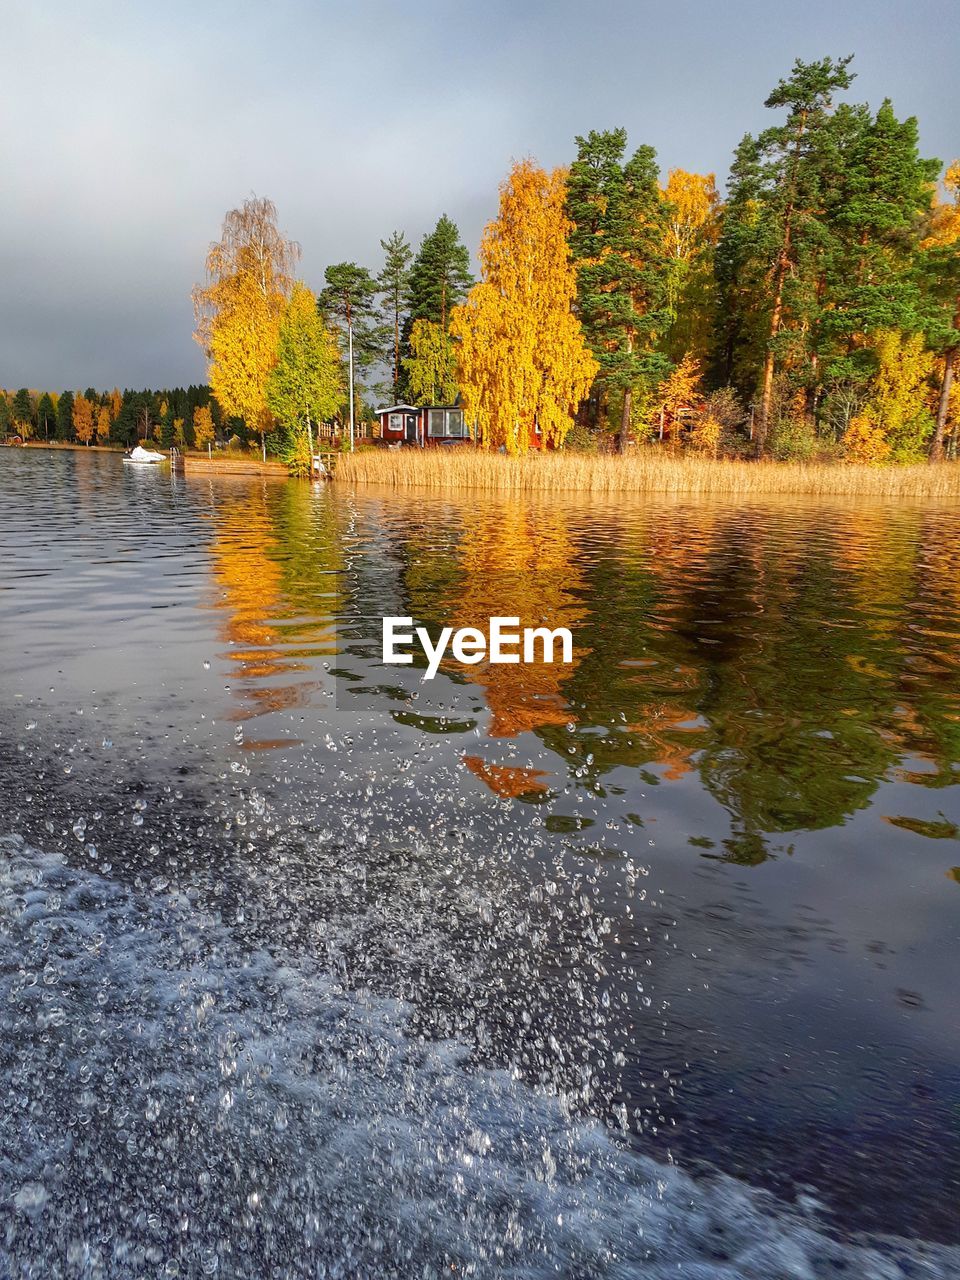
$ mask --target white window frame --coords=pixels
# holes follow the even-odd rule
[[[446,415],[443,409],[431,408],[427,410],[427,434],[429,438],[438,438],[443,437],[446,433]],[[439,430],[435,429],[435,424],[439,418]]]
[[[445,433],[449,438],[464,439],[469,437],[462,408],[454,408],[445,411]],[[452,429],[455,422],[457,429]]]
[[[401,435],[405,434],[406,413],[390,413],[388,416],[388,429],[391,433],[399,431]]]

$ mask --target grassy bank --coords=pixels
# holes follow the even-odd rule
[[[463,449],[454,451],[405,449],[363,452],[339,458],[334,475],[336,482],[438,490],[462,487],[499,492],[549,492],[576,491],[601,495],[640,493],[725,495],[784,494],[960,498],[960,464],[877,467],[860,465],[727,461],[667,456],[655,450],[643,450],[626,457],[564,453],[516,458]]]

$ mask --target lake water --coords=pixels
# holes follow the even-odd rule
[[[943,1277],[960,1275],[960,998],[960,513],[955,506],[772,502],[517,500],[393,493],[128,468],[114,455],[5,450],[0,464],[0,1277],[542,1277]],[[444,666],[436,679],[380,663],[380,617],[404,614],[433,629],[511,615],[573,630],[570,667]]]

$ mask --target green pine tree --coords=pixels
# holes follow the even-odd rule
[[[447,331],[451,311],[466,295],[473,283],[469,252],[461,242],[457,225],[444,214],[439,219],[433,232],[425,236],[410,269],[407,296],[408,330],[416,320],[427,320]]]
[[[37,409],[37,424],[38,436],[42,435],[45,440],[49,439],[51,435],[55,435],[57,418],[55,408],[51,396],[45,391],[39,398]]]
[[[393,334],[392,361],[392,393],[395,400],[399,398],[402,369],[401,362],[401,322],[405,313],[407,291],[409,283],[412,251],[402,232],[395,230],[388,239],[379,241],[385,254],[384,265],[376,281],[383,299],[386,317]]]
[[[578,154],[569,171],[567,213],[573,225],[569,241],[578,270],[577,310],[593,353],[600,365],[596,392],[608,415],[613,404],[619,409],[619,441],[622,449],[628,440],[635,394],[650,391],[669,372],[670,362],[657,345],[669,322],[666,309],[668,274],[664,257],[665,209],[660,197],[655,151],[643,145],[624,163],[627,133],[621,128],[577,138]]]
[[[325,272],[326,285],[318,297],[318,306],[322,317],[341,334],[340,348],[344,363],[343,385],[349,394],[349,342],[351,330],[354,361],[354,401],[356,406],[360,398],[359,375],[367,375],[384,358],[384,330],[379,321],[377,306],[378,286],[367,268],[351,262],[330,265]]]
[[[68,390],[60,394],[57,405],[56,439],[61,442],[70,442],[74,440],[73,417],[72,419],[74,397],[72,392]]]
[[[14,395],[12,407],[12,414],[14,422],[19,432],[25,436],[30,435],[33,421],[33,407],[28,389],[22,387]]]

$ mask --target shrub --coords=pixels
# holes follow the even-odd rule
[[[802,418],[794,417],[783,417],[776,423],[770,437],[769,447],[771,455],[776,461],[808,461],[816,454],[819,444],[815,429],[811,424]]]
[[[564,442],[564,448],[571,451],[586,453],[596,453],[598,449],[598,443],[596,433],[591,431],[586,425],[580,422],[575,422],[568,432]]]
[[[845,457],[848,462],[876,465],[889,461],[891,451],[890,446],[882,429],[872,421],[866,413],[854,416],[844,434],[842,442]]]

